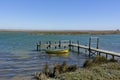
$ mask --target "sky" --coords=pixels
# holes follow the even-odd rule
[[[35,30],[113,30],[120,29],[120,0],[0,0],[0,29],[16,29]]]

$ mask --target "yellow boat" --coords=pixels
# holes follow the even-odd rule
[[[59,49],[55,50],[46,50],[46,53],[51,54],[61,54],[68,53],[70,51],[67,49]]]

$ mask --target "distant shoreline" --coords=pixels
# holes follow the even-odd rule
[[[5,29],[0,29],[0,32],[26,32],[38,34],[42,33],[45,34],[120,34],[120,30],[15,30],[9,29],[11,30]]]

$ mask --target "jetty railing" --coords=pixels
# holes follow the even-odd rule
[[[53,40],[51,41],[39,41],[39,43],[37,43],[37,51],[42,50],[42,47],[44,49],[48,49],[53,48],[55,49],[60,48],[58,49],[63,48],[68,48],[70,43],[69,44],[70,40]]]

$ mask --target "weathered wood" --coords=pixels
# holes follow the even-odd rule
[[[51,41],[49,41],[49,48],[51,48]]]
[[[99,57],[101,55],[100,51],[99,53],[98,51]]]
[[[91,43],[91,38],[89,38],[89,49],[90,51]]]
[[[69,40],[69,50],[71,50],[71,40]]]
[[[77,49],[78,47],[78,53],[80,53],[80,49],[78,45]],[[80,45],[80,43],[81,42],[77,41],[77,44]]]
[[[112,59],[114,60],[114,55],[112,55]]]
[[[98,50],[99,46],[99,38],[97,38],[97,45],[96,47]]]
[[[106,60],[108,58],[108,54],[106,52]]]
[[[58,45],[60,49],[61,47],[61,41],[59,39],[59,45]]]
[[[37,52],[39,49],[39,45],[37,43]]]
[[[89,59],[90,57],[90,50],[88,50],[89,52]]]
[[[37,51],[41,50],[41,42],[40,40],[38,44],[37,42]]]
[[[91,38],[89,38],[89,49],[88,47],[89,54],[89,58],[90,58],[91,46]]]

